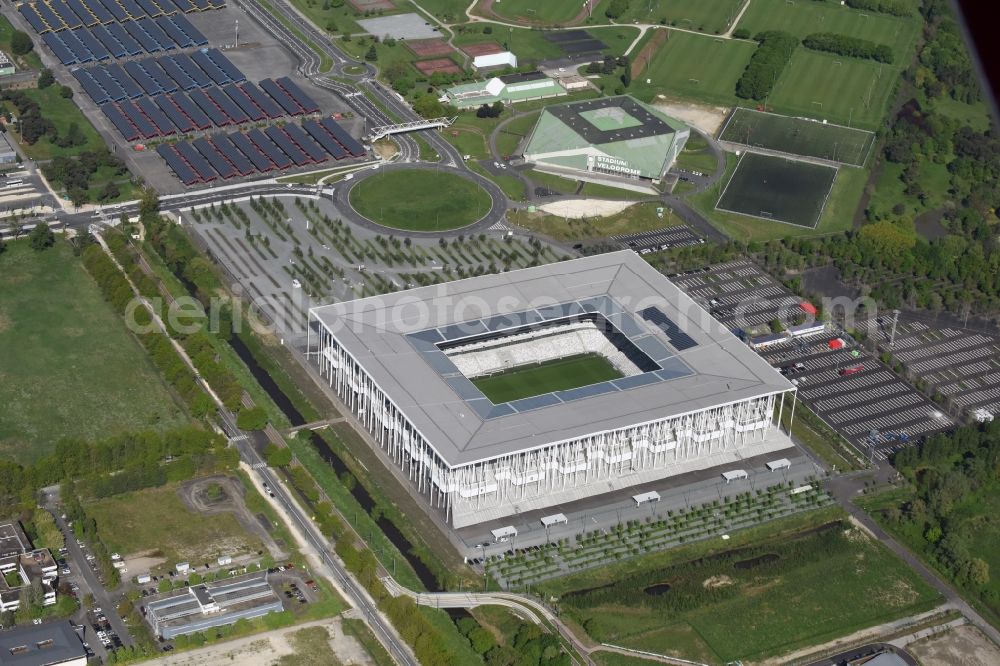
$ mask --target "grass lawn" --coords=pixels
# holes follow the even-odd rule
[[[539,116],[539,112],[532,112],[514,119],[506,124],[498,134],[496,140],[497,148],[501,155],[508,156],[516,153],[519,145],[522,140],[529,135],[537,122]]]
[[[570,241],[594,239],[623,234],[629,234],[660,229],[681,224],[681,219],[673,217],[668,208],[661,219],[657,214],[658,203],[640,203],[630,206],[619,213],[612,216],[577,219],[568,219],[539,212],[531,214],[521,210],[513,210],[508,213],[509,219],[516,224],[560,241]]]
[[[812,0],[797,0],[793,5],[783,0],[753,0],[737,27],[747,29],[753,34],[768,30],[779,30],[787,32],[801,39],[812,33],[827,32],[868,40],[892,47],[896,64],[903,64],[907,61],[921,23],[914,7],[912,17],[899,17],[867,11],[852,9],[837,2],[816,2]]]
[[[341,619],[341,626],[345,635],[352,636],[361,644],[376,666],[395,666],[395,662],[364,621],[359,619],[346,617]]]
[[[596,354],[585,354],[550,361],[534,365],[515,368],[508,371],[472,380],[474,384],[494,405],[551,392],[567,390],[599,383],[621,377],[621,373],[604,357]]]
[[[555,42],[544,39],[545,31],[522,28],[505,28],[500,26],[494,28],[493,34],[487,35],[482,33],[480,29],[471,30],[457,33],[454,43],[456,46],[493,41],[502,45],[506,42],[510,50],[517,54],[519,66],[546,59],[558,58],[565,55]],[[608,47],[606,53],[612,55],[621,55],[639,33],[638,28],[627,26],[615,26],[617,27],[587,28],[588,32],[595,38],[605,43]],[[495,4],[495,8],[501,5]],[[552,101],[543,100],[548,103]]]
[[[716,159],[704,138],[693,131],[676,160],[676,165],[680,168],[692,171],[698,171],[709,175],[714,173],[716,169]]]
[[[12,56],[12,50],[10,46],[11,37],[15,29],[8,19],[4,16],[0,16],[0,51],[13,57],[18,69],[22,70],[27,67],[35,70],[40,71],[42,67],[41,61],[37,52],[33,49],[23,56]]]
[[[644,71],[634,78],[630,90],[632,94],[648,102],[654,99],[657,94],[666,94],[714,104],[728,104],[736,102],[735,87],[756,47],[753,43],[731,40],[722,40],[676,31],[669,31],[669,37]]]
[[[446,172],[416,169],[387,171],[368,177],[356,185],[349,193],[351,205],[362,215],[380,224],[401,230],[432,231],[456,229],[472,224],[489,211],[491,203],[488,193],[471,180]]]
[[[621,17],[622,22],[638,21],[644,23],[663,23],[682,28],[717,34],[724,33],[738,14],[745,0],[671,0],[667,2],[646,2],[638,1],[630,3],[629,10]]]
[[[264,547],[258,538],[246,532],[232,513],[224,512],[211,515],[200,514],[190,511],[178,495],[178,484],[171,483],[161,487],[123,494],[85,503],[86,514],[96,521],[103,541],[113,551],[126,555],[147,551],[159,551],[170,566],[178,561],[191,561],[192,565],[214,559],[223,554],[232,555],[259,551]]]
[[[446,23],[452,23],[461,20],[466,20],[464,13],[470,2],[467,0],[421,0],[419,3],[421,7]]]
[[[284,655],[275,662],[275,666],[328,666],[342,663],[337,658],[330,645],[331,635],[326,626],[314,626],[295,631],[285,635],[288,642],[294,650],[293,654]]]
[[[492,11],[501,17],[524,23],[555,25],[564,24],[577,16],[584,7],[580,0],[548,0],[541,2],[534,0],[505,0],[493,4]],[[601,0],[593,0],[593,11],[598,11],[603,17],[603,9],[599,7]]]
[[[45,160],[57,156],[74,156],[84,152],[104,147],[104,143],[97,132],[72,100],[63,98],[59,93],[59,85],[54,85],[44,89],[33,88],[23,90],[27,96],[38,103],[44,117],[52,121],[60,135],[64,135],[71,122],[77,124],[86,140],[84,144],[67,148],[55,146],[46,135],[32,145],[21,143],[26,153],[34,159]],[[5,107],[16,112],[8,102]],[[16,131],[12,136],[17,137]]]
[[[879,126],[886,112],[899,72],[895,67],[874,62],[815,52],[800,47],[795,52],[771,93],[768,103],[768,110],[783,114],[809,117],[844,125],[874,130]]]
[[[0,349],[5,350],[0,368],[0,402],[4,416],[0,421],[0,455],[27,462],[48,454],[61,438],[74,437],[93,439],[124,432],[150,428],[163,430],[189,422],[137,341],[128,332],[119,316],[103,301],[97,288],[64,241],[42,253],[32,251],[25,240],[7,244],[6,251],[0,254]]]
[[[731,550],[679,561],[675,552],[652,555],[633,565],[608,567],[598,578],[591,572],[570,577],[575,582],[561,585],[560,608],[598,641],[709,662],[758,660],[831,639],[879,623],[931,609],[940,601],[939,595],[881,545],[844,521],[838,521],[817,532],[778,536],[728,546]],[[656,595],[646,589],[664,583],[670,588]]]
[[[661,663],[659,660],[644,659],[638,656],[633,656],[607,651],[597,651],[590,654],[590,657],[600,666],[650,666]]]
[[[473,160],[468,162],[467,165],[471,170],[487,178],[497,184],[508,198],[514,201],[524,201],[526,198],[526,186],[524,182],[515,176],[504,174],[495,174],[490,171],[488,171]]]

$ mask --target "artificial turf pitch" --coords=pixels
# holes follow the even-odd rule
[[[780,157],[748,152],[742,156],[736,169],[716,204],[718,210],[788,223],[803,227],[814,228],[819,220],[836,176],[836,169],[807,162]]]
[[[863,165],[874,138],[873,132],[796,117],[790,117],[743,108],[736,108],[719,135],[721,141],[757,147],[802,156],[819,158],[857,166]]]
[[[623,377],[606,358],[597,354],[584,354],[554,360],[535,365],[517,367],[504,372],[473,379],[473,383],[494,405],[553,392],[567,390]]]

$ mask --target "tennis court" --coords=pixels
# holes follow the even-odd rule
[[[837,173],[835,168],[787,158],[748,152],[743,154],[737,167],[716,205],[717,210],[786,223],[814,229],[823,211]]]
[[[827,123],[805,118],[784,116],[745,108],[736,108],[718,136],[721,141],[801,156],[818,158],[855,166],[863,166],[875,138],[874,132]]]

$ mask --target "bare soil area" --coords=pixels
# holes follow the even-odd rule
[[[632,202],[622,201],[607,201],[588,199],[558,201],[541,205],[539,209],[547,213],[567,218],[582,218],[605,217],[618,214],[633,204]]]
[[[728,107],[703,105],[681,100],[672,99],[659,95],[653,102],[653,106],[670,116],[682,121],[711,136],[715,136],[728,115],[730,109]]]
[[[936,635],[910,644],[906,649],[924,666],[952,666],[958,664],[965,666],[995,666],[1000,663],[1000,649],[975,627],[968,625],[952,629]]]

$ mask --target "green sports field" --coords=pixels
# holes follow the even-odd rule
[[[509,371],[473,380],[473,384],[493,403],[497,404],[557,391],[567,390],[623,377],[607,359],[597,354],[586,354],[559,359],[536,365],[515,368]]]
[[[401,230],[428,232],[456,229],[472,224],[488,213],[492,204],[489,194],[473,181],[449,172],[420,169],[386,171],[366,178],[353,187],[349,194],[350,204],[362,215],[379,224]]]
[[[742,156],[734,174],[726,186],[715,208],[720,210],[812,228],[818,223],[836,175],[835,168],[784,158],[747,152]]]
[[[798,118],[766,113],[744,108],[737,108],[724,126],[719,137],[722,141],[809,157],[814,157],[859,166],[863,165],[875,136],[873,132]]]
[[[812,0],[794,0],[794,4],[789,4],[787,0],[753,0],[736,27],[749,30],[753,34],[767,30],[779,30],[791,33],[800,39],[811,33],[828,32],[856,37],[892,47],[897,66],[903,66],[914,44],[920,25],[915,8],[913,17],[897,17],[852,9],[832,0],[823,3]]]
[[[584,9],[582,0],[546,0],[542,2],[535,0],[503,0],[492,5],[492,11],[499,16],[517,21],[553,25],[564,24],[573,19]],[[600,11],[598,15],[603,17],[603,8],[599,6],[603,0],[594,0],[592,12]]]
[[[746,0],[653,0],[635,0],[630,3],[628,11],[621,17],[620,22],[663,23],[680,28],[696,30],[709,33],[718,34],[726,31],[731,21],[735,19]]]
[[[631,93],[646,101],[651,101],[660,93],[712,103],[729,104],[735,102],[735,84],[742,74],[756,46],[752,43],[733,40],[725,40],[671,30],[667,40],[657,52],[650,64],[639,75],[634,77],[630,89]]]
[[[875,62],[819,53],[800,48],[793,55],[791,61],[779,79],[768,100],[768,110],[783,114],[805,116],[843,125],[873,129],[879,126],[885,114],[898,74],[895,68]]]

